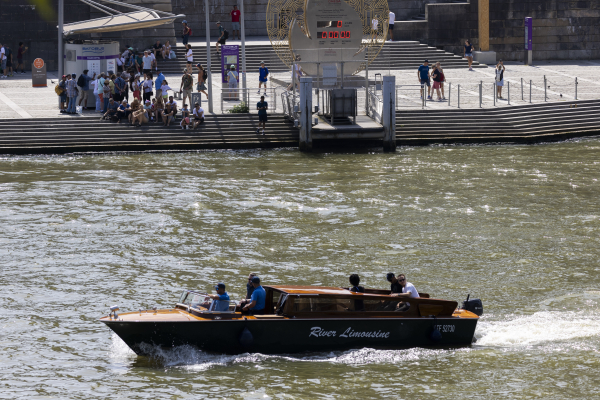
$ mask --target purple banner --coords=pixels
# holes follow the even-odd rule
[[[235,69],[239,74],[239,45],[221,45],[221,55],[222,77],[222,83],[227,83],[227,75],[230,70],[232,65],[236,66]]]
[[[524,21],[525,31],[525,50],[532,50],[532,30],[533,26],[532,25],[533,19],[530,17],[526,17]]]

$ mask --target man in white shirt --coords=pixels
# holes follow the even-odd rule
[[[193,129],[196,129],[200,124],[204,123],[205,118],[204,116],[204,112],[203,108],[201,108],[199,103],[197,102],[196,102],[192,113],[194,118],[193,123]]]
[[[412,298],[420,298],[418,291],[412,283],[407,282],[406,278],[404,274],[400,274],[397,279],[398,283],[402,286],[402,293],[394,293],[391,295],[395,297]],[[410,307],[410,303],[405,302],[399,304],[396,311],[407,311]]]
[[[395,15],[390,9],[389,16],[389,31],[390,39],[388,40],[392,41],[394,40],[393,36],[393,32],[395,20]]]
[[[148,51],[144,51],[143,64],[143,73],[150,73],[152,70],[152,59],[148,53],[150,53]]]

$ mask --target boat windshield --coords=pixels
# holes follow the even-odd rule
[[[198,292],[187,290],[181,294],[178,304],[193,308],[202,313],[206,312],[210,313],[215,312],[234,313],[238,304],[234,301],[212,300],[207,293]]]

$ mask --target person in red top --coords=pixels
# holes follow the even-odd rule
[[[241,39],[240,32],[240,18],[241,14],[240,9],[239,11],[236,4],[235,6],[234,4],[232,12],[231,10],[232,24],[233,38],[234,40],[236,36],[236,32],[237,30],[237,34],[238,40]]]

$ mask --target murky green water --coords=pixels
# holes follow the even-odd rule
[[[114,399],[245,398],[320,398],[487,399],[506,398],[563,399],[600,397],[600,275],[600,140],[586,139],[575,142],[530,146],[485,146],[402,148],[395,154],[303,154],[292,150],[199,153],[0,158],[0,398]],[[125,311],[145,307],[173,305],[182,288],[207,289],[217,281],[227,282],[230,295],[242,296],[247,273],[259,272],[265,283],[344,285],[349,274],[359,272],[366,287],[387,287],[384,276],[387,271],[403,272],[418,289],[441,298],[461,300],[469,293],[484,300],[485,313],[477,330],[478,343],[468,349],[379,351],[368,349],[338,353],[285,356],[214,356],[188,348],[156,353],[154,358],[137,357],[97,319],[116,303]]]

